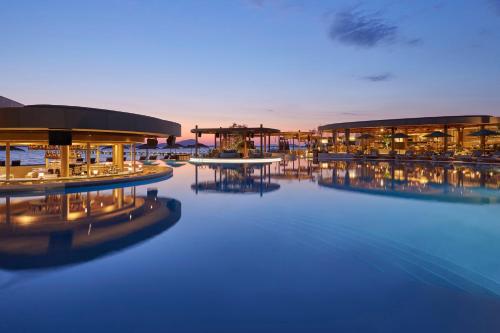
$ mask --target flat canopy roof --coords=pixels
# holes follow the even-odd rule
[[[177,136],[181,136],[181,126],[177,123],[148,116],[124,112],[101,109],[74,106],[54,105],[30,105],[21,107],[0,108],[0,130],[37,130],[60,129],[69,129],[77,131],[86,131],[128,133],[149,136],[166,137],[172,135]]]
[[[321,131],[330,131],[342,129],[358,129],[369,128],[392,127],[405,127],[443,125],[454,126],[471,126],[483,124],[498,124],[498,118],[493,116],[485,115],[466,115],[462,116],[452,116],[430,117],[408,118],[362,121],[337,123],[320,126],[317,128]]]
[[[268,134],[277,133],[281,132],[277,129],[261,127],[228,127],[226,128],[221,127],[217,128],[196,128],[191,130],[191,133],[214,134],[218,133],[227,134],[237,134],[242,135],[246,133],[249,134]]]

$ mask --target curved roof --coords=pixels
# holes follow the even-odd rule
[[[337,123],[329,124],[317,127],[321,131],[325,131],[341,129],[355,129],[366,128],[389,127],[421,126],[438,125],[447,125],[451,126],[456,125],[466,125],[493,124],[498,123],[498,118],[487,115],[466,115],[462,116],[451,116],[429,117],[407,118],[361,121]]]
[[[53,105],[27,105],[29,106],[10,108],[0,108],[0,129],[19,130],[71,129],[78,131],[96,131],[130,133],[142,134],[162,137],[172,135],[177,136],[181,136],[181,126],[177,123],[143,115],[102,109],[73,106]]]

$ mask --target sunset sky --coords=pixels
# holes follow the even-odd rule
[[[96,107],[145,114],[179,122],[185,137],[194,125],[216,127],[238,123],[256,127],[261,123],[284,130],[317,128],[320,124],[344,121],[430,115],[486,114],[500,115],[500,0],[400,1],[233,0],[165,1],[114,0],[104,1],[50,1],[0,0],[0,94],[25,104],[63,104]]]

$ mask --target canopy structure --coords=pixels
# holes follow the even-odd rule
[[[328,152],[339,153],[349,153],[356,149],[357,140],[362,140],[364,134],[371,135],[376,139],[369,145],[371,149],[383,150],[387,152],[399,150],[405,151],[409,149],[419,151],[423,151],[430,148],[426,145],[427,141],[422,139],[427,137],[434,138],[443,138],[443,150],[474,150],[484,145],[484,135],[473,136],[469,133],[480,131],[497,132],[500,125],[499,117],[487,115],[465,115],[461,116],[451,116],[406,118],[373,120],[335,123],[319,126],[318,130],[324,135],[332,134],[331,143],[327,148]],[[490,150],[494,150],[499,141],[490,140]]]
[[[229,127],[209,128],[199,128],[196,124],[196,127],[190,131],[195,134],[195,157],[198,157],[199,146],[198,139],[204,135],[209,134],[214,135],[214,150],[219,150],[222,152],[225,150],[232,150],[240,152],[244,158],[250,157],[249,150],[253,148],[253,143],[252,138],[259,137],[260,139],[260,155],[262,156],[270,150],[270,141],[271,135],[281,133],[278,129],[263,127],[263,124],[259,127],[233,126]]]
[[[181,125],[174,122],[143,115],[102,109],[75,106],[55,105],[28,105],[26,106],[0,108],[0,145],[5,151],[5,169],[0,170],[0,179],[8,181],[14,179],[22,181],[33,178],[38,179],[80,177],[84,176],[88,177],[118,174],[129,171],[135,174],[135,143],[142,143],[147,139],[167,138],[181,135]],[[25,168],[10,168],[24,164],[22,160],[11,166],[11,151],[13,146],[28,146],[30,150],[46,150],[45,165],[29,170]],[[105,160],[112,164],[106,165],[100,164],[100,150],[101,146],[110,146],[112,150],[112,157]],[[125,145],[130,146],[131,164],[130,168],[125,167],[124,150]]]

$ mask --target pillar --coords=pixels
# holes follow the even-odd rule
[[[91,147],[90,143],[87,143],[86,146],[86,160],[87,168],[86,166],[87,172],[87,178],[89,178],[91,173]]]
[[[408,139],[406,136],[403,140],[404,145],[404,149],[405,151],[408,150]],[[408,128],[406,128],[404,133],[407,135],[408,135]]]
[[[269,133],[268,140],[268,152],[272,151],[271,150],[271,136]]]
[[[396,130],[393,126],[391,129],[391,150],[394,151],[395,149],[395,137],[394,139],[395,131]]]
[[[262,134],[263,129],[263,125],[261,123],[260,126],[260,154],[262,158],[264,156],[263,147],[263,132]]]
[[[195,134],[195,157],[199,156],[198,155],[198,133],[197,128],[198,130],[198,125],[196,125],[195,128],[196,129]]]
[[[444,138],[443,151],[446,152],[448,151],[448,127],[446,124],[443,129],[444,134],[445,134]]]
[[[345,129],[345,133],[344,134],[345,138],[346,152],[347,153],[351,152],[349,151],[350,141],[350,131],[349,129]]]
[[[122,172],[124,167],[124,145],[121,143],[116,145],[116,160],[115,165],[117,166],[118,172]]]
[[[337,135],[336,131],[333,131],[332,129],[332,138],[333,152],[336,153],[337,153]]]
[[[11,166],[10,142],[7,142],[6,145],[6,150],[5,157],[6,159],[5,164],[6,180],[10,180]]]
[[[70,146],[60,146],[60,157],[61,155],[60,164],[60,173],[61,177],[69,177],[70,175],[69,164],[70,150]]]
[[[132,169],[135,174],[136,171],[136,146],[134,142],[132,145]]]
[[[247,133],[244,133],[243,137],[244,143],[244,151],[243,155],[245,155],[242,157],[246,158],[248,157],[247,142]]]
[[[456,148],[462,149],[463,147],[464,130],[464,128],[463,127],[459,127],[457,128],[458,134],[458,141],[457,143],[458,147]]]

